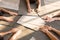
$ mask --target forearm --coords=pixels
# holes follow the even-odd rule
[[[5,12],[10,14],[12,12],[3,8],[1,10]],[[14,11],[13,13],[15,13]]]
[[[41,5],[41,0],[37,0],[38,7],[42,6]]]
[[[54,19],[56,20],[60,20],[60,17],[55,17]]]
[[[15,33],[14,34],[9,40],[14,40],[18,39],[18,37],[21,33],[23,31],[20,30]]]
[[[60,40],[58,38],[54,36],[51,32],[47,31],[46,30],[46,34],[50,37],[51,40]]]
[[[4,19],[4,16],[0,16],[0,19]]]
[[[55,13],[57,14],[53,13],[45,16],[52,17],[60,15],[60,13]]]
[[[30,9],[31,8],[30,5],[30,0],[26,0],[27,8]]]
[[[60,30],[58,30],[54,28],[51,29],[55,32],[59,35],[60,35]]]
[[[0,9],[3,11],[8,13],[11,12],[5,9]]]

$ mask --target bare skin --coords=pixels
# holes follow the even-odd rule
[[[56,20],[60,20],[60,13],[56,13],[58,14],[50,14],[52,15],[49,15],[53,17],[45,16],[42,18],[45,19],[46,22],[51,22]]]
[[[39,13],[41,10],[41,0],[37,0],[37,6],[38,4],[36,11]]]
[[[10,33],[14,33],[18,31],[18,29],[16,28],[14,28],[6,32],[0,32],[0,36],[2,36],[6,35]]]
[[[6,35],[12,33],[14,35],[9,39],[7,40],[16,40],[16,37],[20,35],[21,32],[22,31],[17,28],[14,28],[6,32],[0,32],[0,36],[4,37]]]
[[[4,20],[10,22],[14,21],[12,20],[14,19],[8,18],[10,17],[0,16],[0,20]]]
[[[19,30],[8,40],[16,40],[19,35],[21,34],[21,30]]]
[[[48,26],[44,25],[46,26],[40,28],[40,32],[41,31],[47,34],[51,40],[59,40],[57,37],[50,32],[49,31],[51,30],[55,32],[59,35],[60,35],[60,31],[56,29],[49,26]],[[16,38],[21,32],[22,31],[18,31],[8,40],[16,40],[18,38]]]
[[[19,15],[17,13],[9,11],[3,8],[1,10],[10,14],[11,15],[16,15],[14,16]]]
[[[30,4],[30,0],[26,0],[27,8],[28,9],[28,13],[31,13],[32,11],[31,5]],[[40,11],[40,7],[41,5],[40,0],[37,0],[37,6],[38,4],[36,11],[39,12]]]
[[[40,29],[40,30],[48,35],[51,40],[59,40],[57,37],[50,32],[48,31],[51,30],[55,32],[59,35],[60,35],[60,31],[56,29],[49,26],[45,26],[41,28]]]
[[[31,10],[30,1],[28,0],[26,0],[27,8],[29,13],[30,13],[32,9]]]
[[[46,26],[46,25],[42,27],[41,26],[40,31],[41,31],[45,33],[49,36],[51,40],[59,40],[57,37],[50,32],[49,31],[51,30],[55,32],[59,35],[60,35],[60,31],[56,29],[49,26]],[[6,32],[1,32],[0,35],[2,36],[6,35],[10,33],[14,33],[14,35],[8,40],[16,40],[18,38],[15,38],[21,34],[21,30],[17,29],[19,28],[14,28]]]
[[[51,30],[55,32],[60,36],[60,30],[58,30],[52,27],[48,27],[48,30]]]
[[[57,21],[55,20],[60,20],[60,17],[56,17],[52,18],[48,17],[45,21],[48,22]]]
[[[3,11],[10,14],[11,15],[16,15],[14,16],[19,15],[17,13],[9,11],[5,9],[1,8],[0,11]],[[0,19],[5,20],[9,22],[12,22],[14,20],[10,18],[9,17],[1,16],[0,16]]]

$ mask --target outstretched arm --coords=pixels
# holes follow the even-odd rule
[[[37,7],[36,11],[39,12],[41,11],[41,0],[37,0]]]
[[[51,30],[57,33],[58,35],[60,35],[60,30],[58,30],[50,26],[45,26],[43,27],[44,28],[43,30],[44,31],[44,29],[50,30],[49,31]],[[45,28],[44,27],[45,27]],[[46,31],[46,30],[45,30]]]
[[[44,32],[49,36],[51,40],[60,40],[50,32],[48,31]]]
[[[17,37],[21,34],[21,30],[19,30],[15,33],[14,34],[9,40],[14,40],[19,39]]]
[[[60,20],[60,17],[55,17],[54,20]]]
[[[48,37],[52,40],[59,40],[57,37],[50,32],[48,31],[52,29],[49,28],[49,26],[45,26],[41,28],[40,27],[40,31],[45,32],[43,33],[47,34]]]
[[[56,20],[60,20],[60,17],[53,17],[55,18],[46,17],[46,19],[43,19],[47,22],[51,22]]]
[[[60,30],[58,30],[54,28],[51,29],[55,32],[59,35],[60,35]]]
[[[14,33],[18,31],[20,29],[14,28],[6,32],[0,32],[0,36],[2,36],[6,35],[10,33]]]
[[[60,18],[56,16],[59,16],[60,14],[60,13],[55,13],[57,14],[54,13],[41,17],[47,21],[51,21],[60,20]]]
[[[30,0],[26,0],[27,7],[29,14],[31,11]]]
[[[3,11],[12,15],[19,15],[17,13],[9,11],[3,8],[1,8],[1,11]]]
[[[41,4],[41,0],[37,0],[38,8],[40,9]]]

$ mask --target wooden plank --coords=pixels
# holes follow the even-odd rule
[[[60,1],[59,1],[52,3],[48,5],[42,6],[41,8],[41,12],[37,14],[41,15],[48,14],[48,13],[52,13],[54,11],[58,12],[55,10],[60,10]]]
[[[44,15],[47,16],[52,17],[58,14],[60,14],[60,11],[55,11],[57,12],[54,12],[50,14]],[[44,17],[43,15],[42,18]]]
[[[23,26],[19,25],[18,28],[18,29],[22,30],[22,33],[17,36],[17,40],[24,37],[25,36],[26,36],[34,32],[34,31],[31,30],[26,28]]]

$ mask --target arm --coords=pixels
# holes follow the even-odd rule
[[[51,32],[47,31],[45,33],[49,36],[51,40],[60,40],[58,38],[54,36]]]
[[[12,15],[19,15],[17,13],[9,11],[3,8],[1,8],[1,10]]]
[[[60,17],[55,17],[50,20],[56,21],[54,20],[60,20]]]
[[[60,17],[55,17],[54,20],[60,20]]]
[[[56,20],[60,20],[60,17],[56,17],[52,18],[48,17],[44,17],[46,18],[42,18],[47,22],[51,22]]]
[[[60,15],[60,13],[55,13],[57,14],[53,13],[51,14],[45,16],[47,16],[52,18],[52,17]]]
[[[41,18],[46,19],[47,19],[47,20],[59,15],[60,15],[60,13],[55,13],[57,14],[53,13],[52,14],[46,15]]]
[[[51,29],[58,34],[59,35],[60,35],[60,31],[54,28]]]
[[[57,17],[50,19],[50,22],[57,20],[60,20],[60,17]]]
[[[41,0],[37,0],[38,8],[38,9],[42,9],[40,8],[41,6]]]
[[[26,0],[27,8],[28,8],[28,12],[31,12],[30,0]]]
[[[50,28],[48,29],[47,27],[43,27],[39,29],[46,34],[51,40],[59,40],[57,37],[47,30],[51,29]]]
[[[14,40],[18,39],[18,36],[22,34],[20,33],[23,31],[19,30],[15,33],[14,34],[9,40]]]

